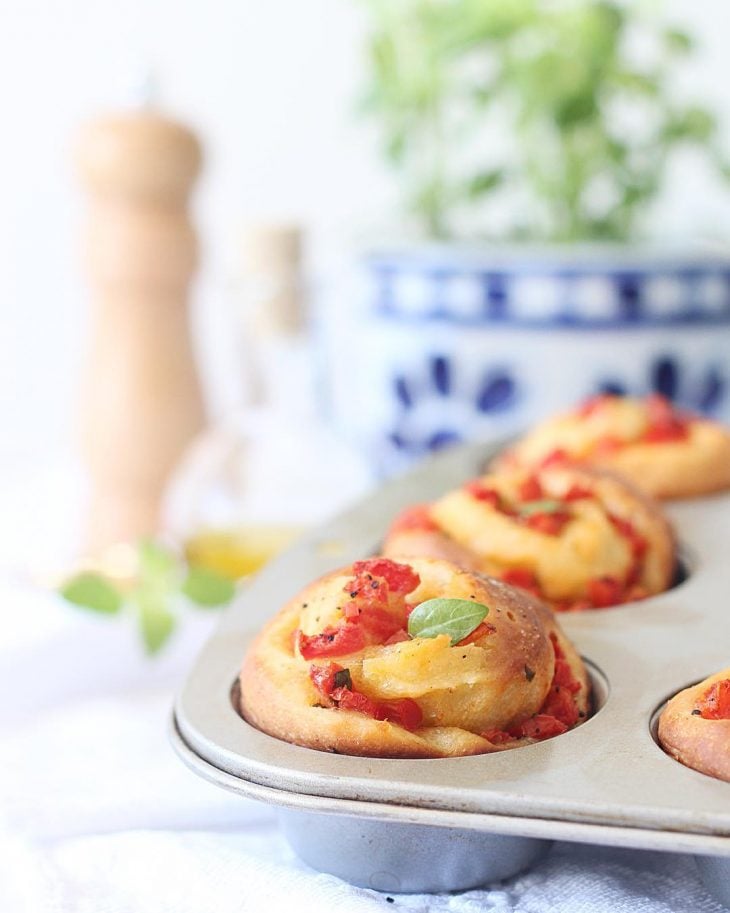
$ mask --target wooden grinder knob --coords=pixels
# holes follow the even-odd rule
[[[98,119],[82,130],[76,158],[89,195],[89,215],[85,241],[86,258],[93,301],[91,348],[83,391],[82,440],[91,478],[91,501],[87,543],[93,552],[158,531],[165,485],[189,441],[204,427],[204,409],[193,357],[188,320],[189,286],[197,264],[197,240],[188,212],[188,198],[202,161],[198,140],[187,128],[148,110]]]

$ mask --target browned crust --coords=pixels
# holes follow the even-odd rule
[[[246,654],[240,674],[241,712],[246,720],[263,731],[277,738],[315,749],[360,756],[402,758],[432,758],[478,754],[518,747],[531,743],[526,739],[496,746],[473,732],[455,727],[426,727],[412,733],[388,721],[377,721],[359,713],[318,706],[318,695],[308,678],[308,665],[295,655],[292,646],[292,635],[298,626],[302,603],[313,600],[319,585],[344,571],[339,571],[312,584],[288,603],[261,631]],[[541,631],[541,643],[554,630],[575,676],[582,684],[577,701],[582,720],[589,714],[590,684],[583,662],[556,624],[551,612],[538,601],[497,581],[468,573],[450,565],[454,575],[467,575],[479,598],[488,599],[493,612],[489,617],[498,624],[500,615],[505,624],[508,613],[525,620],[522,629],[534,628]],[[514,636],[514,674],[524,675],[524,656],[536,655],[532,646],[520,643],[530,638]],[[520,650],[533,650],[524,654]]]
[[[696,440],[662,443],[629,445],[597,464],[613,469],[630,479],[650,495],[663,500],[689,498],[723,491],[730,487],[730,434],[722,427],[711,422],[697,421],[693,424]]]
[[[730,720],[708,720],[692,713],[701,697],[715,682],[730,678],[730,666],[722,671],[709,677],[698,684],[680,692],[668,702],[659,719],[658,732],[659,742],[666,751],[682,764],[707,775],[730,782]]]
[[[649,495],[660,500],[682,499],[715,493],[730,488],[730,430],[718,423],[695,418],[690,426],[689,440],[649,443],[629,443],[612,453],[579,461],[584,465],[592,465],[615,471],[632,482]],[[491,471],[513,470],[520,467],[531,468],[524,460],[520,441],[494,458],[490,466]],[[531,438],[529,433],[523,440]]]

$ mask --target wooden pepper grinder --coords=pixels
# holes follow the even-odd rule
[[[189,441],[204,427],[204,409],[194,361],[188,322],[188,292],[197,261],[197,240],[188,211],[188,197],[201,165],[201,148],[193,132],[149,109],[100,118],[83,129],[76,157],[90,200],[85,246],[93,303],[91,348],[84,388],[82,439],[91,479],[91,497],[87,545],[92,552],[158,532],[165,486]]]

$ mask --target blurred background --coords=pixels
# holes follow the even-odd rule
[[[516,3],[338,0],[246,2],[30,2],[5,5],[0,32],[3,129],[0,282],[3,322],[0,344],[4,553],[18,566],[41,549],[71,562],[85,547],[87,489],[101,486],[109,465],[122,472],[127,449],[155,462],[154,430],[185,411],[190,426],[162,460],[166,497],[173,480],[177,491],[160,524],[182,537],[247,521],[270,526],[272,548],[287,537],[280,527],[298,528],[325,516],[433,449],[470,437],[497,437],[597,389],[662,392],[695,409],[726,417],[730,299],[730,112],[724,27],[730,20],[726,4],[568,2]],[[145,234],[114,235],[117,217],[134,212],[142,191],[122,187],[128,165],[139,178],[174,167],[176,140],[202,148],[202,159],[178,185],[175,212],[196,230],[199,252],[180,273],[175,325],[125,322],[134,291],[110,318],[110,270],[134,270],[135,252],[155,249]],[[173,125],[169,147],[134,145],[134,111]],[[193,357],[182,381],[145,373],[184,346],[188,314]],[[170,397],[140,425],[110,422],[110,416],[138,414],[147,381]],[[154,279],[134,313],[156,314]],[[147,341],[140,371],[135,368],[133,334]],[[176,259],[174,238],[163,257]]]

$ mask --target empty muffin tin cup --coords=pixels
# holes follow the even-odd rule
[[[398,823],[331,814],[326,815],[280,808],[279,819],[286,838],[298,856],[312,868],[335,875],[355,885],[384,892],[402,893],[460,891],[508,878],[530,867],[545,854],[551,841],[423,825]]]

